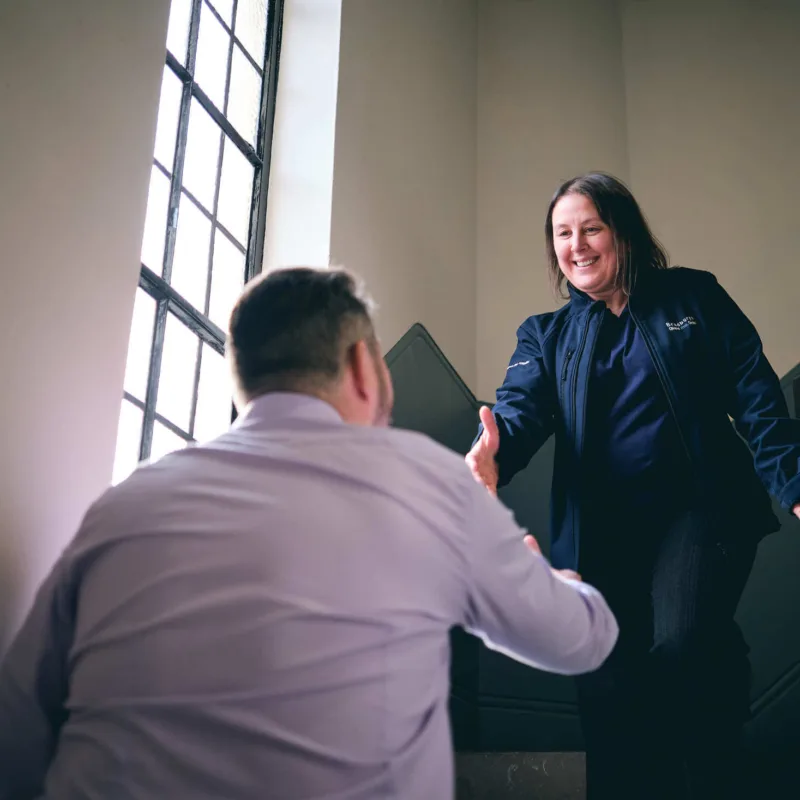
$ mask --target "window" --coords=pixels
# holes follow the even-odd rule
[[[283,0],[172,0],[142,249],[140,278],[135,300],[117,442],[113,482],[124,479],[140,460],[157,458],[192,441],[209,439],[227,429],[232,419],[231,387],[222,353],[228,316],[243,284],[261,268]]]

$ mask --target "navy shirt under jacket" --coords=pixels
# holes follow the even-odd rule
[[[689,462],[681,444],[679,432],[670,410],[665,392],[646,344],[626,306],[618,318],[606,308],[596,343],[588,387],[586,440],[584,454],[585,499],[609,503],[612,497],[627,512],[639,516],[650,512],[661,513],[667,510],[676,510],[686,499],[689,474]]]

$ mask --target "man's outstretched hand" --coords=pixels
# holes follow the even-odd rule
[[[495,458],[499,448],[499,433],[495,419],[490,409],[486,406],[482,406],[479,411],[480,420],[483,426],[483,430],[480,437],[465,458],[467,464],[476,480],[484,485],[493,496],[497,495],[498,467]]]
[[[553,573],[567,579],[581,581],[581,576],[576,572],[568,569],[558,570],[551,568]],[[529,534],[524,537],[524,542],[530,550],[538,555],[541,555],[541,550],[534,536]]]
[[[792,509],[792,513],[799,519],[800,519],[800,503],[794,505]]]
[[[480,420],[483,426],[483,430],[480,437],[465,458],[467,464],[476,480],[485,486],[492,496],[496,496],[497,492],[498,472],[496,457],[499,447],[499,431],[490,407],[482,406],[479,411]],[[581,576],[576,572],[568,569],[560,570],[552,569],[553,573],[567,579],[581,581]],[[541,556],[541,550],[535,538],[530,534],[524,537],[524,542],[531,551]]]

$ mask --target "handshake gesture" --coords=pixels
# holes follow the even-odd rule
[[[486,487],[490,494],[496,496],[497,492],[498,472],[496,457],[499,447],[499,432],[497,424],[491,411],[487,406],[482,406],[479,411],[480,420],[483,426],[483,430],[480,437],[466,456],[465,459],[475,479]]]
[[[496,458],[499,448],[499,432],[496,421],[490,409],[486,406],[482,406],[479,411],[479,415],[483,430],[480,437],[466,456],[465,460],[475,480],[483,485],[491,495],[496,497],[499,471]],[[534,536],[527,534],[524,538],[524,542],[531,551],[541,556],[541,550]],[[581,580],[580,575],[572,570],[554,570],[555,574],[570,580]]]

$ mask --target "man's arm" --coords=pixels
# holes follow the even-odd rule
[[[65,703],[68,689],[67,656],[72,639],[74,602],[65,575],[65,559],[61,558],[39,590],[30,613],[15,638],[0,668],[0,800],[26,800],[40,795],[61,727],[66,719]]]
[[[599,667],[612,651],[618,636],[617,622],[601,594],[586,584],[556,575],[545,558],[530,551],[523,541],[525,532],[517,526],[510,512],[475,482],[469,490],[467,555],[470,569],[468,584],[468,607],[464,625],[471,632],[481,637],[488,646],[532,666],[555,673],[574,674],[591,671]]]

